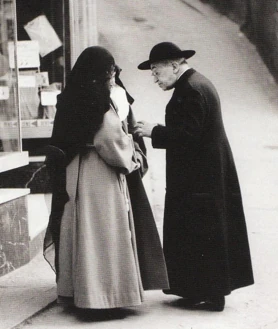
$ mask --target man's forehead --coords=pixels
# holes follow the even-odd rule
[[[150,66],[151,70],[158,68],[163,66],[163,63],[161,62],[154,62],[156,63],[152,63]]]

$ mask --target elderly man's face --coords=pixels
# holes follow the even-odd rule
[[[177,78],[175,73],[174,72],[174,68],[172,64],[170,63],[152,63],[151,66],[152,75],[154,78],[154,82],[158,84],[160,88],[164,90],[168,90],[173,88]]]

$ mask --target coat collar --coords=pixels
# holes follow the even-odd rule
[[[196,72],[196,70],[192,68],[190,68],[187,70],[180,76],[175,85],[175,88],[180,85],[184,83],[184,82],[188,80],[191,75]]]

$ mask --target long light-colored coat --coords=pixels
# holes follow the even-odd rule
[[[61,222],[59,257],[59,274],[57,279],[58,296],[73,297],[75,306],[83,308],[109,308],[139,305],[143,299],[143,288],[138,259],[133,217],[125,175],[136,170],[138,165],[135,160],[135,155],[132,138],[125,133],[117,113],[111,108],[104,116],[103,124],[94,139],[94,147],[84,155],[77,155],[67,167],[67,191],[70,200],[66,203]]]

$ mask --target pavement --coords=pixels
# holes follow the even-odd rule
[[[56,300],[56,292],[55,275],[40,251],[29,263],[1,277],[0,278],[0,329],[11,329],[23,322]],[[46,213],[49,208],[50,199],[48,195],[45,199],[42,195],[29,195],[28,203],[29,207],[29,224],[32,228],[29,227],[29,235],[31,239],[43,232],[46,224],[45,219]]]
[[[123,69],[122,77],[131,94],[139,100],[133,106],[137,119],[162,122],[164,118],[163,110],[170,95],[160,91],[153,85],[152,78],[136,71],[136,64],[145,59],[154,44],[161,41],[172,40],[182,45],[186,42],[191,43],[197,52],[190,62],[192,66],[213,80],[221,97],[224,121],[235,159],[241,184],[255,277],[255,285],[236,291],[227,298],[227,306],[224,312],[213,318],[207,314],[189,314],[187,321],[179,312],[167,314],[171,300],[164,296],[164,303],[167,307],[157,311],[156,326],[151,325],[156,312],[147,320],[151,322],[142,328],[161,328],[172,321],[175,325],[166,328],[191,328],[190,320],[194,319],[194,328],[277,329],[278,325],[277,311],[278,307],[278,264],[277,260],[278,202],[277,194],[278,174],[277,166],[278,158],[278,100],[277,85],[259,56],[255,48],[239,31],[239,27],[226,18],[215,12],[205,4],[196,0],[173,1],[176,7],[175,11],[168,3],[162,8],[160,0],[136,1],[115,4],[115,0],[104,0],[99,3],[99,17],[100,44],[108,47],[117,59]],[[55,305],[56,293],[54,273],[39,253],[30,263],[0,278],[0,329],[13,329],[21,323],[27,324],[32,316],[39,313],[50,305]],[[146,140],[149,152],[150,171],[145,178],[145,185],[156,217],[158,229],[161,235],[165,182],[165,173],[164,152],[152,149],[148,140]],[[159,292],[149,292],[144,313],[151,304],[162,298]],[[169,18],[179,14],[183,16],[183,31],[176,28]],[[129,327],[138,328],[130,319]],[[135,37],[137,46],[127,47],[133,44]],[[168,15],[169,21],[160,22]],[[160,95],[155,100],[153,95]]]

